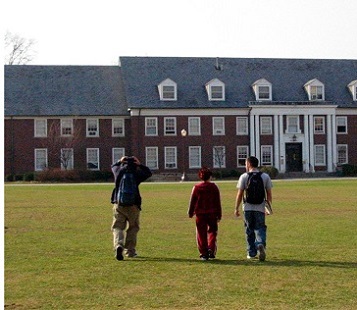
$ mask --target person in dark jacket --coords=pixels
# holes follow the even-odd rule
[[[217,243],[218,223],[221,219],[222,215],[220,193],[219,189],[215,183],[211,182],[212,173],[209,168],[204,167],[199,170],[198,175],[202,181],[194,186],[191,194],[188,212],[189,217],[192,218],[195,214],[196,218],[196,235],[198,250],[200,254],[200,258],[203,260],[207,260],[210,258],[215,258],[217,250]]]
[[[137,158],[133,156],[131,157],[126,156],[121,158],[118,162],[112,165],[112,171],[114,175],[115,187],[112,192],[111,201],[113,205],[113,220],[112,227],[115,256],[117,260],[123,260],[123,255],[130,257],[136,257],[137,255],[136,251],[137,235],[140,228],[139,217],[141,209],[142,199],[139,190],[139,184],[149,178],[152,174],[149,168],[141,164]],[[118,200],[119,185],[124,173],[127,169],[133,171],[135,180],[137,185],[137,193],[134,205],[122,205]]]

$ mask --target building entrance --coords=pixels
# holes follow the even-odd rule
[[[300,172],[303,170],[302,155],[302,143],[286,143],[286,171],[289,172]]]

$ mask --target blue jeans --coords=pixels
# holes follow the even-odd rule
[[[266,235],[267,227],[265,224],[265,214],[261,212],[257,211],[244,211],[244,222],[246,234],[247,247],[247,251],[249,256],[253,257],[257,255],[257,248],[260,243],[266,246]]]

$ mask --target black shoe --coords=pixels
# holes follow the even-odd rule
[[[123,254],[123,248],[120,246],[118,246],[116,250],[116,259],[118,260],[122,260],[124,259]]]
[[[266,255],[265,248],[263,244],[259,244],[258,246],[259,256],[259,261],[265,261],[266,257]]]
[[[200,257],[201,260],[207,261],[209,258],[209,257],[210,256],[201,254]]]
[[[214,252],[212,250],[208,250],[208,256],[210,259],[214,259],[215,257]]]

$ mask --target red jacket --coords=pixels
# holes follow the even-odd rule
[[[188,213],[191,218],[195,214],[204,214],[213,213],[217,215],[217,219],[220,220],[222,215],[221,203],[219,190],[216,184],[211,182],[203,182],[196,184],[193,188],[191,195],[189,209]]]

